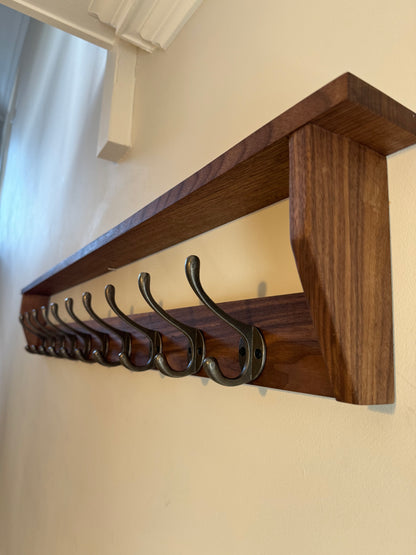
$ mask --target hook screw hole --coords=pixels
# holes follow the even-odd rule
[[[261,349],[257,348],[256,350],[255,348],[255,358],[259,360],[260,359],[262,358],[262,353]]]
[[[246,348],[243,346],[239,348],[239,354],[241,357],[245,357],[246,353]]]

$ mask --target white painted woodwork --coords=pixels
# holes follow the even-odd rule
[[[152,52],[158,48],[166,49],[203,0],[73,0],[69,2],[64,0],[0,0],[1,4],[109,50],[103,93],[103,100],[97,153],[98,157],[117,162],[122,158],[131,146],[131,135],[134,99],[136,47]]]
[[[88,6],[89,0],[73,0],[69,1],[61,0],[0,0],[0,3],[6,6],[42,22],[53,26],[104,48],[111,48],[115,40],[115,34],[113,29],[94,18],[90,17],[88,13]]]
[[[202,2],[201,0],[91,0],[88,12],[98,18],[101,22],[109,25],[114,29],[117,36],[151,53],[158,48],[166,49],[170,44],[184,25]]]
[[[135,72],[137,48],[124,41],[119,41],[107,55],[107,61],[103,86],[103,95],[101,111],[97,151],[97,157],[118,163],[132,146],[132,128],[135,84]]]
[[[149,52],[153,51],[157,48],[166,49],[202,2],[202,0],[75,0],[68,1],[61,0],[0,0],[1,4],[102,47],[110,49],[119,38],[127,41]]]

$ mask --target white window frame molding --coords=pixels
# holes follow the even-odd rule
[[[52,3],[44,0],[0,0],[1,4],[95,44],[108,50],[106,69],[104,80],[103,94],[97,150],[98,157],[118,163],[131,148],[136,76],[136,59],[139,48],[151,53],[158,49],[166,49],[201,4],[203,0],[92,0],[83,12],[82,2],[79,2],[75,18],[73,5],[58,0]]]
[[[89,14],[95,17],[103,23],[111,26],[114,30],[116,36],[148,52],[152,52],[158,48],[166,49],[171,43],[188,20],[202,2],[202,0],[91,0],[88,10]]]
[[[97,149],[97,157],[111,161],[118,162],[125,156],[132,146],[132,135],[133,113],[135,93],[137,48],[124,41],[119,41],[107,54],[107,59],[103,85],[102,98]]]

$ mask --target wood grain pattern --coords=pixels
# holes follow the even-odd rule
[[[327,396],[333,396],[333,390],[312,323],[310,312],[303,293],[223,303],[218,304],[227,313],[240,320],[259,327],[263,333],[267,347],[267,358],[265,367],[262,373],[253,383],[255,385],[304,393]],[[208,356],[215,356],[219,361],[222,371],[231,378],[240,372],[238,360],[239,336],[232,329],[217,318],[203,305],[169,311],[175,318],[189,325],[200,328],[204,334]],[[163,335],[164,351],[171,366],[179,370],[186,367],[187,341],[181,333],[163,320],[154,312],[132,316],[134,320],[151,329],[158,329]],[[132,359],[137,364],[144,364],[147,358],[147,342],[134,330],[133,354]],[[110,334],[110,359],[117,362],[120,345],[118,340]],[[103,319],[118,329],[132,332],[118,317]],[[92,321],[87,324],[98,330],[108,332]],[[112,371],[127,371],[123,366]],[[197,375],[204,376],[202,371]]]
[[[288,197],[290,175],[291,241],[305,293],[222,304],[225,310],[239,319],[258,326],[264,333],[268,350],[266,367],[254,384],[294,391],[335,397],[342,401],[360,404],[390,403],[394,401],[390,255],[386,155],[416,143],[416,118],[414,113],[351,74],[344,74],[267,124],[209,164],[129,218],[46,273],[23,290],[22,310],[41,307],[51,295],[120,267]],[[209,355],[218,357],[225,373],[231,377],[240,372],[236,356],[238,340],[231,329],[217,319],[203,306],[171,311],[175,317],[204,330]],[[152,313],[137,316],[138,321],[165,334],[165,349],[172,365],[181,368],[185,364],[186,343],[178,332]],[[135,343],[135,361],[144,361],[143,342]],[[117,360],[118,344],[114,337],[111,344],[113,360]],[[39,344],[39,339],[27,333],[30,343]],[[113,318],[112,323],[123,329],[123,324]]]
[[[67,259],[26,287],[24,293],[50,295],[106,273],[108,269],[120,267],[281,200],[289,195],[289,159],[288,142],[291,134],[308,123],[315,122],[333,132],[344,135],[385,155],[416,143],[416,119],[414,113],[351,74],[347,72],[294,106],[252,134],[212,162],[108,232]],[[172,226],[172,221],[181,221],[181,226]]]
[[[316,126],[309,125],[293,134],[290,143],[290,179],[291,241],[299,272],[326,363],[329,369],[337,400],[360,404],[390,403],[394,401],[393,366],[392,313],[387,167],[385,158],[369,148]]]

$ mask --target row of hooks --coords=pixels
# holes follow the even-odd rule
[[[130,334],[111,325],[96,314],[91,305],[91,293],[85,292],[82,296],[83,305],[92,319],[119,339],[121,346],[116,363],[109,359],[109,335],[93,328],[81,320],[74,312],[72,298],[65,298],[65,309],[79,328],[75,328],[60,317],[57,303],[41,306],[42,322],[36,309],[20,315],[19,319],[25,329],[42,340],[40,345],[26,345],[26,350],[31,353],[78,360],[90,363],[95,362],[105,366],[122,365],[132,371],[142,371],[156,369],[166,376],[175,377],[182,377],[198,373],[201,369],[214,381],[225,386],[234,386],[248,383],[256,379],[262,371],[266,360],[266,346],[260,330],[254,326],[238,321],[222,310],[205,292],[200,281],[200,259],[193,254],[186,259],[185,271],[189,284],[202,303],[206,306],[219,318],[234,329],[240,336],[239,358],[241,371],[238,377],[230,378],[223,374],[216,359],[212,357],[207,357],[203,332],[199,329],[187,325],[175,319],[156,302],[150,291],[150,274],[141,272],[138,278],[139,289],[147,304],[161,317],[184,334],[188,342],[188,365],[181,370],[172,369],[163,351],[162,337],[159,332],[142,326],[123,313],[116,303],[114,285],[107,285],[105,289],[105,297],[112,310],[124,323],[146,337],[149,346],[148,357],[145,364],[138,366],[132,362],[132,338]],[[98,348],[93,348],[92,336],[98,344]],[[53,316],[55,323],[50,319],[49,311]]]

